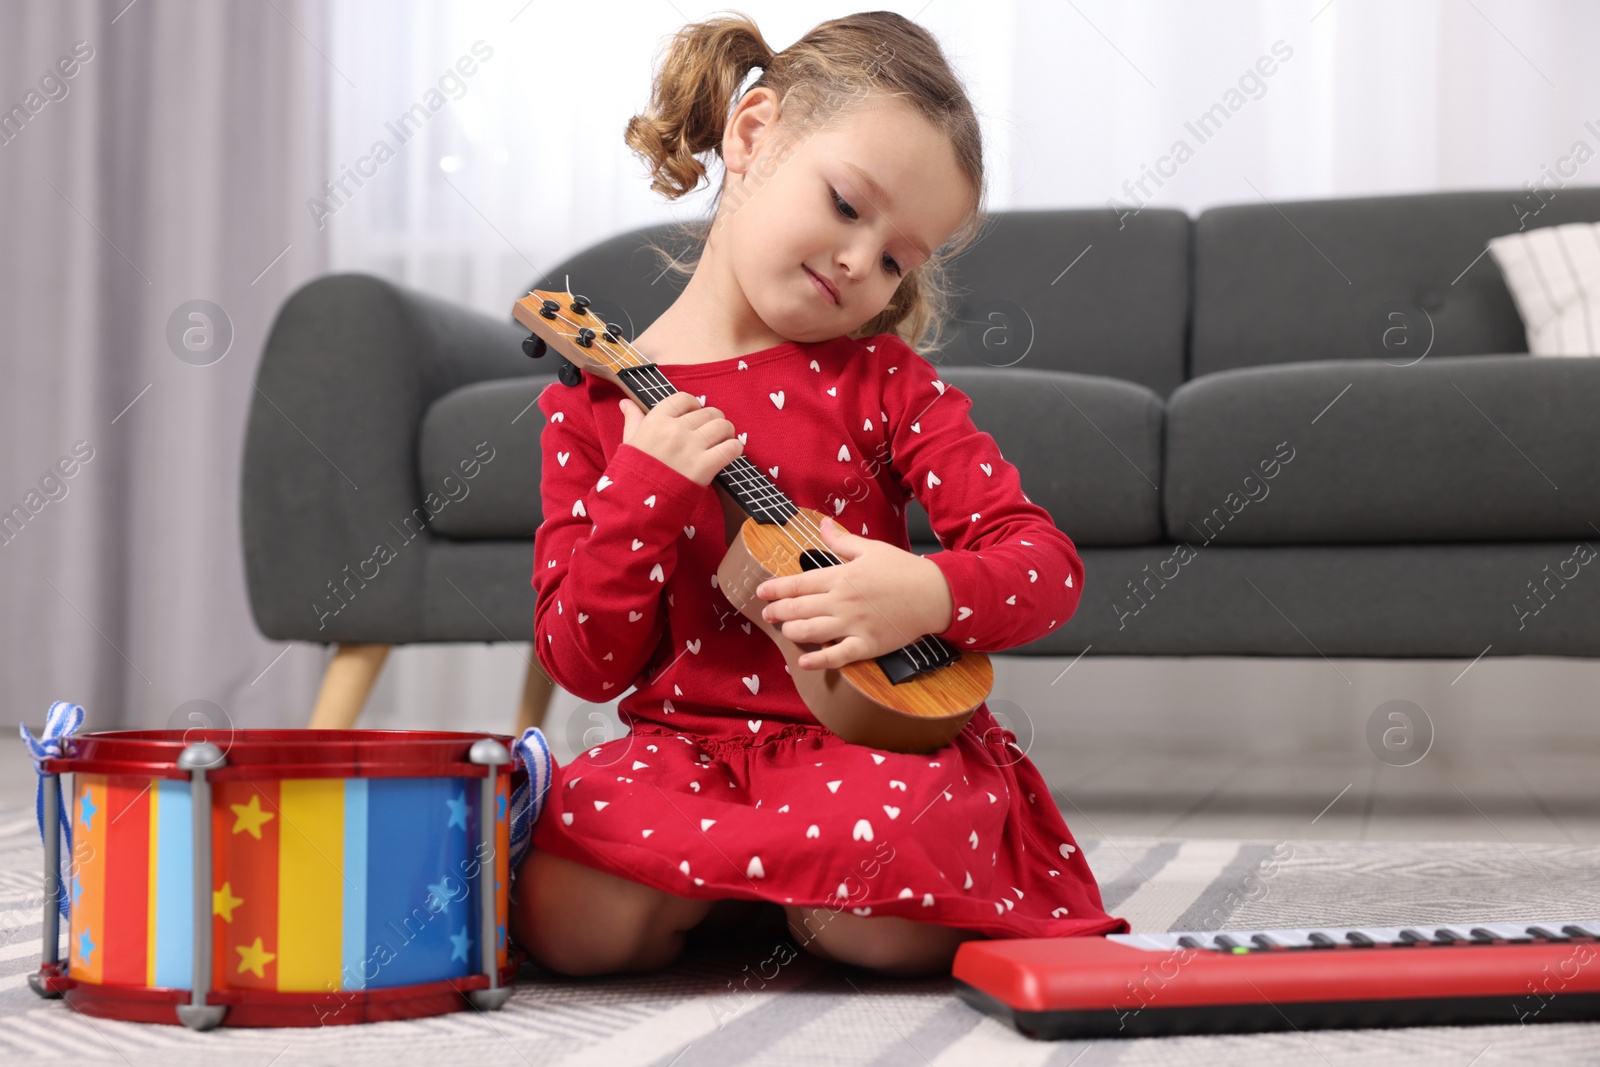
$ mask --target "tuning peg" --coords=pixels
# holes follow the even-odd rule
[[[607,342],[614,344],[623,339],[623,333],[622,329],[619,325],[612,323],[607,323],[604,338]]]
[[[570,306],[573,312],[579,315],[587,314],[587,310],[590,305],[590,301],[587,297],[580,295],[575,295]]]
[[[555,301],[546,297],[542,302],[539,314],[546,319],[555,319],[560,309],[559,304]]]
[[[522,341],[522,350],[528,358],[539,359],[547,353],[547,343],[537,335],[531,334]]]
[[[579,368],[564,358],[559,361],[558,378],[565,385],[575,387],[582,383],[582,373]]]
[[[574,342],[579,346],[585,348],[591,347],[594,339],[596,335],[594,330],[587,327],[579,328],[579,330]]]

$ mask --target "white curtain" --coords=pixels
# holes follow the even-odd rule
[[[63,1],[0,4],[0,107],[6,112],[0,159],[0,507],[9,519],[0,547],[0,671],[7,697],[1,717],[39,729],[52,700],[70,699],[86,707],[86,729],[230,722],[246,727],[304,723],[322,658],[315,646],[288,647],[263,640],[248,614],[241,551],[238,487],[244,423],[266,327],[290,290],[327,269],[326,240],[308,224],[300,201],[324,171],[328,67],[325,17],[317,0],[222,4],[207,0]]]
[[[165,725],[189,700],[208,700],[244,726],[304,723],[324,658],[318,645],[269,645],[249,620],[239,548],[238,479],[243,419],[266,330],[286,294],[324,270],[367,270],[502,317],[529,280],[576,250],[629,227],[701,214],[709,196],[662,202],[621,140],[625,120],[645,105],[657,49],[678,26],[722,8],[673,0],[615,0],[582,8],[524,0],[246,0],[228,5],[188,0],[0,4],[0,107],[10,109],[83,40],[94,53],[0,150],[0,375],[0,507],[45,502],[0,550],[0,664],[12,697],[3,716],[37,722],[56,697],[85,702],[93,724]],[[1119,0],[884,0],[937,35],[970,88],[986,135],[992,207],[1182,207],[1441,189],[1600,184],[1600,160],[1556,176],[1577,140],[1599,150],[1600,72],[1592,58],[1600,7],[1582,0],[1225,0],[1130,3]],[[391,658],[364,725],[510,728],[526,647],[403,648]],[[1091,709],[1138,697],[1206,717],[1185,662],[1089,658],[1048,693]],[[229,354],[206,367],[178,358],[166,338],[169,317],[193,299],[221,306],[233,328]],[[1271,706],[1372,707],[1318,659],[1275,665]],[[740,3],[778,49],[855,4]],[[1382,666],[1384,694],[1472,700],[1456,663]],[[1593,663],[1484,661],[1467,678],[1522,671],[1556,702],[1597,681]],[[1236,660],[1229,686],[1206,685],[1218,707],[1249,704],[1260,665]],[[48,499],[39,482],[81,440],[94,454]],[[1042,706],[1026,692],[1005,671],[998,690],[1023,706]],[[553,725],[580,710],[563,694]]]

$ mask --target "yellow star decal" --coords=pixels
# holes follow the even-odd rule
[[[261,839],[260,827],[266,822],[274,818],[274,813],[261,811],[259,803],[259,794],[253,794],[250,798],[248,804],[233,804],[229,806],[237,817],[232,831],[235,835],[246,830],[257,840]]]
[[[249,969],[257,978],[265,979],[264,966],[275,959],[275,954],[264,950],[261,937],[257,936],[252,945],[247,946],[243,945],[235,946],[241,957],[237,973],[243,973]]]
[[[234,897],[231,892],[231,883],[225,882],[221,889],[213,892],[213,909],[214,915],[219,915],[227,922],[231,923],[233,910],[243,903],[242,899]]]

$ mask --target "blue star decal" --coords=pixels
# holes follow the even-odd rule
[[[80,820],[85,830],[92,832],[92,817],[99,811],[92,801],[92,791],[86,789],[80,801]]]
[[[465,832],[467,828],[467,805],[464,792],[446,800],[451,812],[447,827],[459,826]]]
[[[504,821],[506,817],[506,811],[507,801],[504,795],[497,795],[497,821]]]
[[[506,939],[505,928],[501,925],[497,925],[497,948],[505,948]]]
[[[72,896],[71,907],[77,908],[79,899],[84,889],[78,876],[74,874],[71,881],[72,887]]]
[[[450,936],[453,947],[451,961],[458,959],[466,963],[468,948],[471,943],[470,935],[465,927],[457,933]]]
[[[87,966],[90,961],[90,954],[98,947],[91,939],[89,928],[86,928],[80,935],[80,939],[79,956]]]
[[[438,911],[447,912],[451,901],[450,895],[445,886],[448,875],[441,878],[438,883],[428,884],[429,900],[438,899]]]

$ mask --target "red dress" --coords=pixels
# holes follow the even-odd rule
[[[954,741],[929,755],[900,754],[846,742],[819,724],[794,689],[783,654],[717,588],[716,570],[727,549],[718,496],[642,450],[622,443],[621,389],[589,374],[578,388],[553,383],[540,394],[543,521],[535,536],[536,649],[553,681],[583,700],[617,705],[630,734],[598,745],[556,769],[531,845],[686,898],[755,899],[941,924],[1008,939],[1126,932],[1129,924],[1104,912],[1098,886],[1036,767],[982,704]],[[955,606],[951,627],[937,635],[957,647],[993,653],[1034,640],[1062,625],[1079,604],[1084,569],[1071,541],[1023,492],[1017,471],[969,418],[970,400],[897,335],[784,344],[721,361],[659,368],[674,386],[721,410],[739,430],[746,456],[795,503],[831,514],[848,530],[910,550],[903,507],[910,493],[923,505],[944,550],[930,555],[949,583]]]

